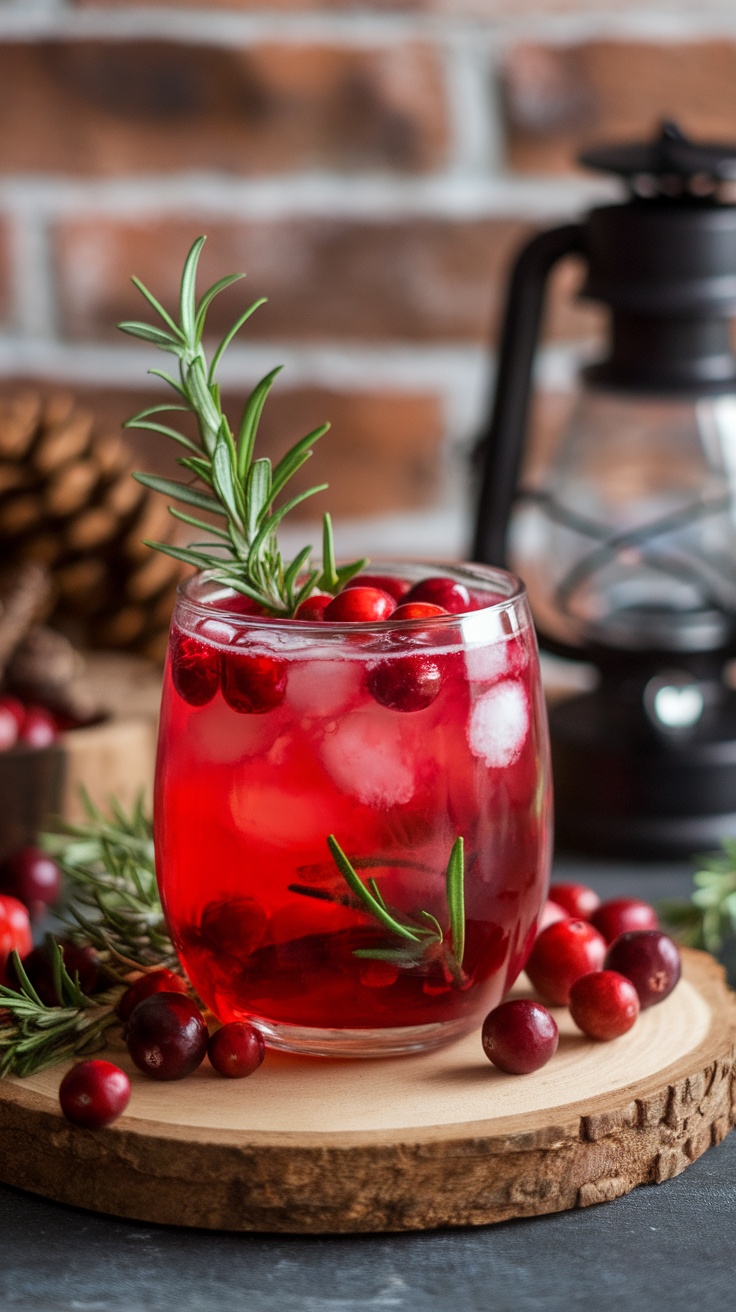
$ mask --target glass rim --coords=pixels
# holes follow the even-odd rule
[[[489,584],[494,580],[503,580],[511,589],[508,595],[488,605],[465,611],[418,618],[395,620],[390,616],[380,621],[345,621],[299,620],[288,617],[269,617],[236,612],[193,597],[190,590],[197,584],[210,583],[224,590],[228,585],[213,578],[211,571],[200,571],[177,584],[177,600],[203,618],[216,618],[238,626],[270,631],[287,628],[293,632],[296,624],[299,634],[314,635],[362,633],[378,634],[398,628],[409,633],[429,629],[439,632],[449,624],[456,624],[471,617],[509,612],[524,603],[527,595],[524,583],[516,574],[504,568],[475,562],[371,558],[370,574],[387,573],[407,566],[429,570],[427,577],[434,577],[433,570],[444,571],[449,575],[462,571],[477,572],[479,585]],[[229,592],[238,595],[236,589],[230,587]]]

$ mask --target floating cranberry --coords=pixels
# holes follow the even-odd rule
[[[411,712],[425,709],[436,699],[442,686],[443,674],[440,666],[436,660],[421,654],[411,654],[380,661],[369,670],[366,681],[368,689],[375,700],[389,709],[404,712]]]
[[[301,621],[319,622],[323,619],[325,608],[334,600],[330,594],[317,593],[301,602],[296,610],[294,618]]]
[[[90,945],[79,946],[68,940],[62,939],[57,942],[62,952],[65,968],[72,979],[77,978],[82,992],[89,996],[95,993],[103,982],[97,953]],[[30,982],[43,1003],[48,1006],[58,1006],[59,1000],[56,991],[49,947],[45,944],[34,948],[25,955],[19,951],[25,972]],[[8,977],[11,987],[18,989],[20,983],[12,964],[8,963]]]
[[[659,929],[659,921],[655,909],[648,903],[632,898],[619,898],[602,903],[589,918],[592,925],[601,933],[609,944],[621,934],[629,931],[655,929]]]
[[[239,896],[231,899],[208,903],[203,912],[200,929],[203,945],[217,955],[225,954],[244,962],[261,943],[265,935],[268,922],[267,914],[256,900],[247,896]]]
[[[59,1090],[59,1100],[63,1114],[72,1123],[83,1128],[96,1129],[109,1125],[123,1113],[130,1099],[131,1087],[127,1074],[118,1067],[107,1061],[97,1059],[84,1061],[72,1067],[63,1078]]]
[[[125,1036],[129,1054],[138,1068],[153,1078],[164,1081],[180,1079],[192,1073],[201,1063],[207,1051],[208,1031],[201,1013],[191,1000],[179,993],[154,993],[139,1002],[130,1015]]]
[[[284,700],[287,682],[287,666],[285,662],[267,655],[229,652],[222,655],[221,672],[221,684],[223,697],[230,707],[240,713],[265,714],[279,706]]]
[[[0,751],[4,751],[14,746],[18,739],[20,727],[24,717],[24,708],[12,698],[0,698]],[[20,717],[10,704],[15,703],[20,709]]]
[[[662,1001],[671,993],[680,978],[681,968],[680,952],[673,940],[659,930],[626,931],[611,943],[605,958],[604,969],[620,972],[633,983],[639,997],[641,1009],[645,1009]]]
[[[427,578],[413,585],[405,598],[405,602],[428,602],[442,607],[445,611],[455,614],[466,612],[473,609],[469,589],[463,584],[455,581],[450,578],[440,576]]]
[[[123,1022],[127,1022],[134,1008],[145,998],[161,992],[169,992],[186,994],[188,988],[187,983],[181,976],[166,968],[161,968],[141,975],[128,987],[119,1000],[116,1009],[117,1014]]]
[[[243,594],[235,593],[234,595],[218,600],[216,604],[216,609],[226,611],[230,613],[264,617],[268,614],[261,604]]]
[[[603,1041],[611,1040],[624,1034],[634,1025],[640,1010],[639,997],[631,981],[616,971],[605,969],[581,976],[571,987],[569,1007],[573,1021],[589,1037]]]
[[[55,719],[51,712],[40,706],[30,705],[26,708],[23,721],[20,728],[19,741],[37,749],[45,748],[57,740],[58,732]]]
[[[539,1069],[547,1063],[554,1054],[558,1046],[559,1034],[557,1025],[547,1008],[531,1000],[517,999],[503,1003],[488,1014],[483,1022],[482,1033],[482,1043],[485,1054],[490,1061],[501,1070],[510,1074],[527,1074]]]
[[[388,593],[378,588],[360,585],[346,590],[336,596],[325,609],[324,616],[325,621],[344,623],[348,622],[363,623],[385,621],[396,608],[395,599]]]
[[[0,863],[0,888],[18,898],[28,909],[33,919],[44,912],[46,906],[57,901],[61,891],[62,879],[60,868],[54,860],[41,849],[31,846],[25,846]]]
[[[449,614],[443,607],[427,602],[420,602],[401,603],[393,613],[391,617],[393,621],[423,619]]]
[[[366,574],[362,574],[355,577],[346,584],[344,591],[365,587],[370,587],[387,593],[397,602],[401,601],[406,595],[410,588],[410,583],[403,579],[393,576]]]
[[[244,1078],[253,1073],[262,1063],[265,1055],[265,1045],[262,1035],[254,1026],[246,1022],[233,1022],[224,1025],[210,1037],[207,1050],[210,1063],[219,1074],[231,1078]]]
[[[546,900],[540,919],[537,933],[541,933],[547,927],[562,920],[570,918],[567,911],[551,899]]]
[[[173,683],[180,696],[190,705],[199,707],[208,704],[216,694],[219,684],[219,654],[216,649],[181,631],[173,628],[170,643],[171,670]]]
[[[600,969],[606,952],[606,943],[602,936],[586,922],[578,919],[567,919],[556,922],[542,931],[536,939],[526,966],[527,974],[533,986],[546,1001],[558,1005],[568,1004],[571,985],[581,976]]]
[[[549,897],[565,910],[571,918],[589,920],[594,912],[601,903],[601,899],[594,890],[582,884],[574,883],[555,883],[550,886]]]

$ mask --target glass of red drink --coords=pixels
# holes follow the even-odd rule
[[[468,596],[464,612],[373,623],[302,622],[254,615],[249,601],[200,575],[184,586],[174,612],[166,670],[159,744],[155,814],[156,860],[163,904],[176,949],[197,992],[222,1022],[249,1018],[273,1047],[324,1056],[377,1056],[426,1050],[471,1030],[500,1001],[526,962],[546,894],[550,856],[550,780],[547,731],[535,637],[522,585],[506,572],[481,566],[381,565],[399,588],[439,574]]]

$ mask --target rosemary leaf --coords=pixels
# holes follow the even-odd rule
[[[446,894],[453,948],[453,952],[459,966],[462,966],[465,944],[464,872],[464,840],[460,835],[454,843],[448,863],[446,875]]]

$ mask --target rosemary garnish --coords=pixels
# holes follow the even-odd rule
[[[700,867],[694,875],[695,888],[689,901],[665,901],[659,904],[658,909],[663,920],[673,931],[680,942],[687,946],[705,949],[713,953],[719,952],[726,938],[736,933],[736,839],[723,839],[722,853],[698,858]]]
[[[330,516],[324,515],[322,569],[309,566],[313,547],[305,546],[289,564],[282,560],[276,536],[281,519],[306,499],[326,489],[326,483],[312,487],[275,506],[288,482],[311,456],[313,446],[329,429],[327,422],[306,435],[273,467],[269,458],[253,459],[256,435],[265,400],[281,368],[275,368],[257,384],[247,401],[236,435],[223,412],[216,372],[221,358],[238,331],[266,299],[256,300],[243,312],[220,343],[208,365],[203,341],[207,312],[213,299],[223,290],[246,275],[238,273],[219,279],[197,302],[195,290],[197,268],[205,237],[198,237],[187,256],[181,283],[178,324],[138,278],[132,281],[164,323],[164,328],[139,322],[120,322],[119,329],[178,357],[179,380],[159,369],[149,370],[174,388],[180,403],[151,406],[130,419],[126,426],[149,430],[171,438],[187,452],[177,462],[195,481],[181,482],[146,473],[135,474],[139,482],[194,509],[224,519],[225,528],[216,527],[197,516],[169,507],[171,514],[184,523],[207,533],[208,539],[185,547],[151,541],[146,544],[209,573],[213,578],[253,599],[274,614],[290,616],[315,588],[334,594],[366,565],[364,560],[336,567]],[[155,417],[166,411],[186,411],[196,416],[199,438],[197,442]]]
[[[329,849],[335,863],[351,891],[382,927],[401,941],[398,945],[382,948],[361,948],[353,950],[355,956],[380,960],[405,967],[415,966],[428,956],[434,956],[443,948],[455,973],[458,977],[464,955],[465,937],[464,893],[464,842],[462,837],[457,838],[452,849],[446,870],[446,891],[451,947],[446,943],[444,929],[430,912],[421,910],[411,919],[389,909],[374,877],[364,883],[334,836],[330,835],[327,840]]]

